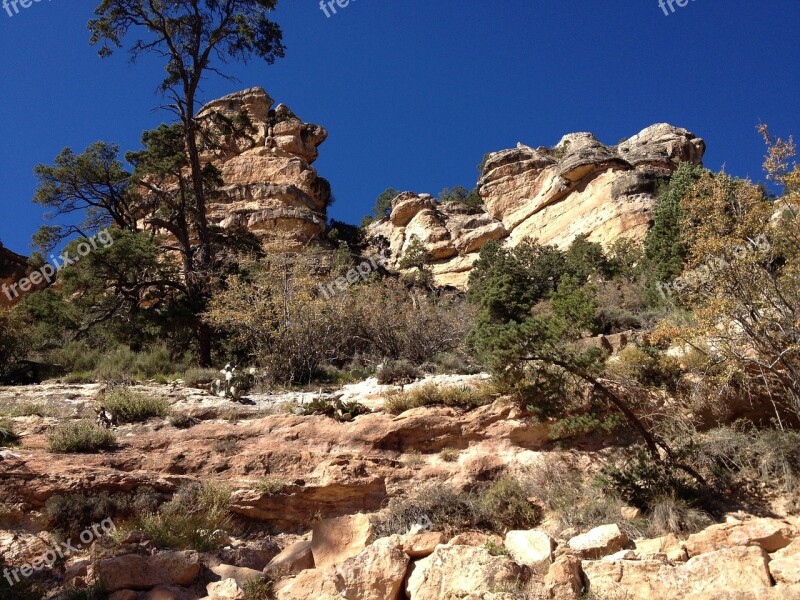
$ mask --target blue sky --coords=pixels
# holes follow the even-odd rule
[[[316,0],[282,0],[274,16],[284,29],[287,57],[272,66],[256,63],[229,68],[239,83],[213,78],[204,84],[204,101],[256,84],[265,88],[276,101],[288,104],[302,119],[324,125],[330,133],[314,166],[331,182],[337,201],[330,214],[335,218],[357,223],[370,209],[376,196],[387,187],[434,193],[454,185],[474,186],[482,154],[514,146],[519,141],[535,146],[555,144],[563,133],[589,130],[611,145],[653,123],[665,121],[692,130],[707,141],[706,165],[761,180],[762,145],[754,127],[763,120],[778,134],[800,133],[796,106],[800,92],[800,35],[800,4],[795,0],[695,0],[666,17],[655,0],[563,0],[555,3],[526,0],[356,0],[327,19]],[[42,222],[42,210],[30,202],[35,188],[34,165],[51,161],[65,145],[80,150],[100,139],[118,143],[125,150],[137,148],[141,132],[169,119],[155,93],[164,65],[150,58],[131,65],[123,53],[102,61],[88,44],[86,24],[99,0],[43,0],[11,17],[0,10],[0,182],[0,241],[13,250],[28,254],[30,237]]]

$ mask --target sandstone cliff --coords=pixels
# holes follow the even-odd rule
[[[603,146],[590,132],[565,135],[554,148],[533,148],[519,143],[517,148],[493,153],[487,158],[477,187],[484,204],[484,210],[438,204],[430,195],[406,192],[395,198],[390,216],[371,225],[366,234],[374,242],[381,236],[388,240],[395,267],[415,236],[424,243],[431,257],[430,267],[438,284],[464,287],[479,250],[487,241],[503,239],[512,247],[525,238],[535,238],[544,243],[566,248],[579,234],[588,234],[590,240],[608,246],[621,237],[642,241],[648,229],[659,183],[667,180],[680,162],[701,163],[705,148],[704,141],[686,130],[666,124],[656,124],[614,147]]]
[[[0,289],[4,285],[11,286],[29,274],[31,270],[28,264],[28,259],[9,250],[0,245]],[[8,307],[15,303],[17,299],[11,291],[12,298],[10,300],[6,293],[0,292],[0,307]]]
[[[254,129],[246,139],[225,135],[221,127],[216,130],[222,139],[222,151],[205,157],[220,169],[225,183],[208,205],[210,222],[224,228],[245,227],[259,236],[268,251],[297,251],[310,242],[320,238],[325,230],[328,204],[331,198],[330,184],[318,175],[312,164],[318,156],[317,147],[327,138],[328,132],[320,126],[304,122],[282,103],[273,109],[274,101],[262,88],[252,88],[223,97],[204,106],[198,116],[215,123],[233,120],[243,111],[248,114]]]

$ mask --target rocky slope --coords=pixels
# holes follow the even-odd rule
[[[328,204],[331,198],[330,184],[311,166],[318,156],[318,146],[324,142],[328,134],[321,126],[303,122],[287,106],[280,104],[273,109],[274,102],[262,88],[252,88],[223,97],[208,104],[200,112],[198,118],[213,123],[212,127],[222,138],[222,151],[205,157],[220,168],[225,184],[208,207],[210,221],[224,228],[243,227],[257,234],[268,251],[295,251],[320,238],[325,230]],[[242,110],[248,114],[255,130],[248,136],[237,138],[220,133],[222,119],[234,119]]]
[[[597,598],[731,600],[800,598],[800,521],[794,517],[729,514],[726,521],[691,535],[650,538],[627,533],[613,522],[578,530],[547,519],[537,528],[512,530],[500,535],[468,530],[455,533],[435,530],[424,515],[389,532],[375,525],[390,499],[407,498],[428,483],[464,489],[553,460],[569,460],[582,470],[594,470],[607,459],[609,449],[589,441],[565,451],[551,440],[547,424],[523,418],[512,405],[499,401],[466,413],[452,408],[417,408],[396,416],[382,412],[382,396],[389,389],[371,380],[321,394],[362,401],[376,410],[343,424],[323,416],[300,416],[280,408],[287,402],[307,403],[322,392],[253,394],[246,405],[235,404],[180,385],[139,384],[133,390],[169,400],[173,414],[191,416],[198,424],[188,429],[177,429],[164,418],[117,428],[118,450],[82,456],[47,453],[46,435],[58,422],[92,414],[91,408],[103,400],[104,386],[56,383],[0,389],[0,408],[33,414],[12,419],[22,438],[22,446],[0,450],[0,561],[16,569],[42,555],[58,541],[46,526],[45,509],[48,499],[69,494],[131,493],[146,486],[168,497],[187,481],[216,481],[233,489],[230,529],[217,551],[177,551],[160,548],[144,533],[128,530],[112,539],[105,536],[80,546],[66,561],[35,575],[49,582],[52,597],[67,583],[80,586],[100,580],[113,600],[246,600],[247,583],[267,577],[275,582],[271,594],[279,600],[512,600]],[[484,376],[439,376],[432,381],[441,385],[478,385]]]
[[[501,240],[513,247],[525,238],[537,239],[542,243],[565,247],[578,235],[587,234],[590,241],[608,246],[621,237],[641,241],[648,230],[658,185],[668,179],[680,162],[701,163],[705,148],[704,142],[686,130],[658,123],[613,147],[604,146],[590,132],[565,135],[554,148],[533,148],[519,143],[517,148],[494,153],[487,158],[477,186],[486,210],[438,204],[429,194],[404,193],[394,199],[390,216],[371,225],[367,234],[374,242],[381,237],[387,239],[395,267],[415,236],[424,243],[430,255],[430,267],[438,284],[464,287],[470,270],[483,244],[493,240]]]

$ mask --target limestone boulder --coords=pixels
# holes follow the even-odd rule
[[[149,590],[159,585],[189,586],[196,581],[202,570],[197,552],[185,551],[187,552],[167,552],[150,556],[143,556],[130,554],[102,560],[95,564],[94,569],[95,574],[102,583],[107,592],[115,592],[119,590]]]
[[[246,597],[245,592],[235,579],[230,578],[207,584],[207,593],[210,600],[244,600]]]
[[[430,555],[438,545],[445,543],[446,539],[445,535],[440,532],[424,532],[407,536],[403,544],[403,549],[410,558],[415,559],[423,558]]]
[[[514,588],[528,579],[529,571],[505,557],[492,556],[485,548],[469,546],[455,546],[443,545],[437,547],[429,557],[419,560],[414,564],[406,586],[406,594],[414,600],[440,600],[444,598],[461,598],[473,594],[505,588]]]
[[[685,564],[673,565],[654,560],[628,561],[584,561],[582,567],[590,592],[600,597],[624,594],[633,598],[647,598],[651,600],[667,600],[692,597],[698,600],[727,597],[723,594],[738,593],[751,593],[759,590],[766,591],[771,587],[772,582],[768,568],[769,557],[763,549],[756,547],[738,547],[708,553],[692,558]]]
[[[770,553],[780,550],[788,546],[800,533],[796,528],[787,521],[771,518],[759,518],[742,522],[738,521],[714,525],[698,533],[691,535],[684,544],[690,557],[726,548],[731,548],[739,546],[753,546],[761,548]]]
[[[595,559],[608,555],[623,549],[628,543],[628,539],[626,534],[620,530],[616,524],[610,524],[597,527],[581,535],[575,536],[568,541],[568,547],[581,557]]]
[[[399,597],[406,574],[410,559],[403,548],[403,543],[398,535],[379,540],[357,555],[333,567],[333,580],[340,597],[349,600],[394,600]]]
[[[269,576],[292,575],[299,573],[301,571],[314,568],[314,561],[311,542],[310,540],[303,540],[290,545],[273,558],[264,569],[264,573]]]
[[[769,563],[769,569],[773,578],[777,583],[791,585],[796,585],[800,586],[800,539],[797,539],[789,545],[773,554]]]
[[[311,545],[315,566],[319,568],[324,568],[344,561],[361,553],[374,540],[374,529],[369,517],[364,514],[356,514],[316,522],[313,527]]]
[[[537,572],[543,572],[547,570],[552,562],[555,543],[551,537],[543,532],[535,530],[527,531],[510,531],[506,534],[504,544],[514,561],[520,564],[533,568]]]
[[[544,580],[544,586],[547,591],[547,597],[553,600],[579,600],[583,594],[583,573],[580,559],[574,556],[565,555],[558,558],[550,565]]]

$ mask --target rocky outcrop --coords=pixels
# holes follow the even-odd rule
[[[11,289],[11,287],[30,274],[31,270],[26,257],[15,253],[0,244],[0,291],[0,307],[7,307],[11,306],[21,299],[24,295],[19,288]],[[41,289],[44,285],[38,285],[31,289]]]
[[[579,235],[587,234],[589,240],[607,246],[621,238],[642,240],[649,228],[658,184],[668,179],[680,162],[701,163],[705,148],[704,142],[686,130],[666,124],[656,124],[614,147],[604,146],[590,132],[565,135],[554,148],[534,148],[521,144],[515,148],[491,154],[486,161],[477,186],[485,208],[471,208],[438,204],[430,195],[405,192],[394,200],[390,216],[370,225],[367,236],[373,240],[385,238],[391,251],[391,266],[395,267],[416,236],[425,246],[429,255],[429,266],[438,284],[465,287],[469,272],[481,247],[489,241],[503,239],[512,248],[528,237],[563,248],[567,246]]]
[[[327,131],[320,126],[304,122],[282,103],[273,109],[274,101],[262,88],[253,88],[223,97],[204,106],[198,117],[218,139],[222,150],[204,157],[220,169],[224,184],[209,203],[208,214],[211,222],[225,229],[243,228],[256,234],[267,251],[298,251],[309,242],[320,238],[325,230],[327,215],[326,210],[331,197],[330,184],[318,175],[312,164],[318,156],[318,147],[327,137]],[[244,113],[248,115],[253,128],[245,135],[229,135],[230,123]]]

